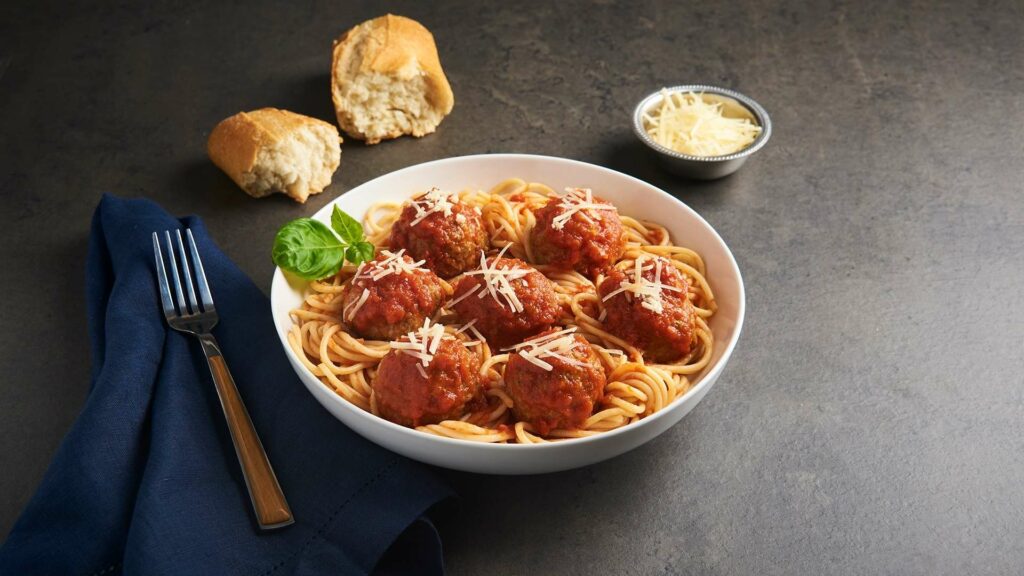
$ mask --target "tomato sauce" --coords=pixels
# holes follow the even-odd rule
[[[388,353],[381,362],[372,385],[380,415],[393,422],[412,427],[428,424],[435,424],[448,419],[458,419],[464,412],[467,406],[477,395],[480,387],[479,360],[476,355],[468,351],[461,341],[448,338],[442,340],[429,365],[424,370],[426,379],[416,367],[420,359],[395,349]]]
[[[505,369],[504,378],[507,392],[514,402],[513,410],[517,419],[529,422],[538,434],[545,435],[553,429],[580,429],[602,399],[606,377],[598,356],[589,343],[577,333],[574,337],[577,346],[564,355],[583,364],[576,365],[554,357],[544,357],[543,361],[551,365],[553,370],[549,371],[532,363],[516,353],[511,356]]]
[[[481,291],[487,291],[484,278],[478,275],[466,275],[456,284],[454,298],[458,299],[472,289],[476,292],[456,302],[454,308],[463,322],[475,321],[474,326],[487,340],[492,347],[500,348],[519,343],[525,339],[546,329],[559,319],[561,313],[553,283],[540,272],[518,259],[500,258],[496,263],[493,257],[487,260],[489,265],[530,271],[523,278],[510,281],[516,296],[524,309],[520,312],[513,311],[500,294],[497,300],[489,294],[482,298],[478,297]]]
[[[616,211],[602,210],[587,216],[582,212],[574,213],[559,230],[553,226],[554,219],[565,211],[554,199],[535,213],[537,221],[531,233],[530,239],[535,259],[540,263],[552,265],[559,268],[578,271],[592,278],[618,260],[623,253],[625,241],[623,226]],[[595,203],[612,205],[595,197]]]
[[[473,207],[461,202],[454,202],[449,216],[440,211],[432,213],[413,225],[417,217],[416,208],[410,204],[406,206],[392,228],[389,243],[393,250],[404,249],[415,260],[425,260],[425,266],[443,278],[450,278],[476,266],[481,252],[489,249],[489,242],[481,217]]]
[[[445,292],[443,281],[430,271],[423,269],[412,272],[390,273],[376,280],[366,276],[372,276],[377,264],[387,257],[381,255],[373,262],[365,266],[363,276],[350,283],[343,296],[342,320],[349,329],[361,336],[374,339],[391,340],[419,327],[425,318],[432,316],[441,305]],[[365,289],[369,294],[360,306],[356,307]],[[408,257],[402,257],[407,264],[413,263]]]
[[[607,316],[604,321],[604,329],[644,351],[645,358],[658,362],[670,362],[678,360],[690,352],[695,330],[695,314],[692,304],[687,297],[688,281],[678,270],[669,265],[662,268],[661,283],[678,289],[661,291],[662,312],[658,313],[643,306],[643,301],[638,297],[627,292],[619,293],[603,303]],[[610,271],[597,289],[603,298],[617,289],[627,277],[620,269]],[[641,273],[649,282],[654,280],[655,273],[652,269]]]

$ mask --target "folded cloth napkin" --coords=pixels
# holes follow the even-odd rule
[[[91,389],[82,412],[60,448],[38,490],[0,550],[0,574],[307,575],[368,574],[375,570],[441,574],[440,538],[423,513],[450,494],[446,485],[425,468],[368,443],[336,420],[305,390],[287,362],[272,321],[268,299],[213,243],[199,218],[174,219],[153,202],[104,196],[94,215],[87,266],[88,317],[93,359]],[[245,485],[204,358],[195,338],[169,329],[162,318],[155,277],[151,232],[190,227],[195,235],[221,320],[214,331],[297,521],[292,526],[262,534],[255,526]]]

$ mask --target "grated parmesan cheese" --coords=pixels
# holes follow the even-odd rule
[[[419,198],[411,201],[410,204],[416,212],[416,216],[410,223],[411,226],[416,226],[426,218],[432,214],[437,213],[442,213],[446,216],[451,216],[454,205],[459,201],[458,194],[454,192],[444,192],[435,187],[433,187],[425,194]]]
[[[455,331],[455,335],[460,334],[472,328],[477,321],[477,319],[475,318],[462,326]]]
[[[566,195],[561,196],[558,207],[562,209],[561,213],[552,219],[551,225],[554,230],[562,230],[565,225],[574,215],[579,214],[582,219],[589,223],[602,220],[599,211],[610,211],[617,212],[617,208],[610,204],[594,202],[591,188],[574,188],[569,187],[565,188]]]
[[[522,279],[530,273],[530,269],[512,268],[507,265],[498,266],[499,261],[511,245],[506,245],[488,265],[486,255],[482,250],[480,257],[480,269],[465,273],[467,276],[478,275],[482,277],[484,289],[480,291],[479,298],[483,298],[489,295],[502,307],[507,307],[514,313],[523,313],[524,307],[510,282]],[[473,290],[461,295],[456,301],[468,296]]]
[[[618,288],[603,297],[601,301],[606,301],[623,292],[631,300],[633,296],[640,298],[642,307],[659,315],[664,312],[662,297],[662,292],[666,290],[678,292],[682,292],[681,288],[661,283],[661,274],[664,266],[669,264],[661,257],[650,258],[642,255],[634,261],[634,267],[625,272],[625,276]],[[652,270],[656,271],[654,281],[649,280],[643,276],[643,272]],[[650,264],[644,264],[649,261],[654,261]]]
[[[483,336],[477,330],[474,326],[478,319],[474,318],[467,323],[458,328],[454,333],[456,335],[469,331],[473,334],[476,340],[467,340],[463,342],[464,346],[471,347],[481,345],[484,340]]]
[[[343,317],[348,321],[352,321],[356,314],[366,302],[370,295],[370,291],[364,287],[359,299],[349,304],[343,311]]]
[[[723,116],[723,103],[711,101],[693,92],[671,93],[663,89],[660,106],[650,114],[643,114],[644,127],[647,132],[658,144],[680,153],[703,157],[721,156],[735,153],[749,146],[761,132],[762,128],[748,119]]]
[[[484,342],[486,339],[478,329],[472,326],[472,321],[468,327],[470,332],[473,334],[475,339],[480,342]]]
[[[543,359],[552,357],[572,366],[586,366],[584,363],[567,355],[579,345],[575,337],[576,327],[571,327],[517,344],[503,350],[510,351],[516,351],[520,357],[546,371],[553,371],[553,365]]]
[[[473,294],[481,288],[481,285],[474,285],[462,295],[452,300],[447,304],[446,308],[450,308]]]
[[[395,253],[385,250],[381,250],[381,255],[385,256],[385,260],[364,262],[358,266],[351,282],[355,283],[365,279],[369,279],[375,282],[391,274],[415,273],[427,271],[422,266],[426,260],[408,262],[404,256],[405,250],[403,249]]]
[[[426,368],[430,365],[442,340],[447,339],[454,339],[451,335],[446,333],[444,325],[440,324],[431,324],[429,319],[425,319],[422,327],[415,331],[411,331],[406,334],[407,341],[393,341],[388,344],[390,348],[413,357],[421,361],[416,366],[423,378],[427,378]]]

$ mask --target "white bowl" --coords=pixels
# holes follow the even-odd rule
[[[487,189],[510,176],[543,183],[558,191],[568,186],[592,188],[598,195],[614,203],[624,215],[656,221],[668,228],[674,243],[694,249],[704,258],[708,279],[719,307],[710,323],[715,339],[714,358],[694,386],[670,405],[636,423],[589,437],[535,445],[477,443],[427,434],[389,422],[359,408],[340,397],[308,371],[288,345],[286,335],[293,323],[288,312],[301,304],[306,284],[275,270],[271,291],[271,305],[276,328],[291,365],[307,388],[327,410],[363,437],[392,451],[424,463],[471,472],[495,474],[530,474],[554,472],[592,464],[625,453],[661,434],[688,413],[703,398],[720,375],[737,342],[744,320],[745,296],[740,272],[730,250],[712,227],[694,211],[665,192],[636,178],[602,167],[564,158],[515,154],[493,154],[449,158],[408,167],[377,178],[352,189],[318,211],[314,217],[327,224],[333,204],[360,219],[371,204],[383,200],[403,201],[414,193],[435,186],[456,191],[468,188]]]

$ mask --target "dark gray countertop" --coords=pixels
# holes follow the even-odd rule
[[[732,248],[746,280],[748,321],[733,359],[710,396],[676,427],[635,452],[587,469],[540,477],[502,478],[446,473],[464,494],[464,514],[442,527],[450,574],[871,574],[1019,574],[1024,564],[1024,94],[1024,4],[1017,2],[774,3],[743,0],[736,2],[549,3],[515,7],[468,1],[430,7],[427,3],[328,3],[295,7],[264,1],[247,8],[203,2],[95,8],[0,7],[0,200],[2,204],[0,375],[0,536],[7,533],[83,403],[89,369],[82,280],[90,215],[102,191],[153,198],[173,212],[201,214],[218,243],[260,284],[269,288],[271,239],[282,221],[312,213],[334,196],[390,170],[437,158],[483,152],[531,152],[579,159],[626,171],[666,189],[704,215]],[[367,146],[347,141],[333,186],[301,207],[282,197],[258,201],[244,195],[206,159],[203,143],[216,121],[240,110],[272,105],[332,120],[328,81],[331,40],[352,24],[387,10],[418,18],[434,32],[457,101],[454,111],[434,136]],[[772,115],[776,130],[770,144],[733,177],[709,184],[679,182],[658,171],[629,133],[632,106],[651,89],[678,83],[706,83],[735,88],[758,99]]]

